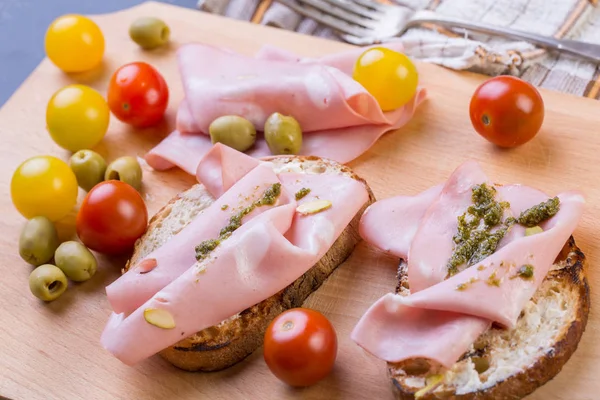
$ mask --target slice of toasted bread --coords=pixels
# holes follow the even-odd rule
[[[411,360],[399,363],[388,363],[388,372],[391,378],[396,398],[404,400],[424,400],[445,399],[468,400],[511,400],[523,398],[557,375],[576,349],[586,325],[590,306],[589,286],[585,274],[585,255],[580,251],[571,237],[561,251],[548,275],[523,311],[514,330],[506,330],[494,326],[478,338],[469,351],[448,370],[423,359]],[[398,285],[395,292],[405,295],[409,295],[406,264],[401,262],[398,272]]]
[[[270,158],[276,172],[294,172],[312,174],[337,174],[350,177],[363,183],[369,192],[370,199],[356,214],[351,222],[320,261],[302,276],[286,288],[271,297],[212,327],[207,328],[162,351],[160,355],[177,367],[190,371],[214,371],[226,368],[235,364],[242,360],[262,345],[264,334],[270,322],[278,315],[288,309],[301,306],[305,299],[322,284],[333,271],[349,256],[360,239],[358,232],[358,226],[360,218],[367,206],[374,202],[374,195],[364,180],[355,175],[351,169],[336,162],[315,157],[285,157]],[[137,242],[132,256],[125,269],[134,264],[182,230],[196,215],[211,204],[215,200],[202,185],[198,184],[174,198],[151,219],[147,232]]]

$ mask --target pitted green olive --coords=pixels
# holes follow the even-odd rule
[[[292,116],[285,116],[279,113],[274,113],[266,120],[264,130],[265,139],[272,154],[276,155],[285,154],[298,154],[302,147],[302,131],[298,122]]]
[[[105,180],[119,180],[130,185],[139,191],[141,189],[142,181],[142,169],[135,157],[125,156],[118,158],[108,165],[105,175]]]
[[[209,125],[209,133],[213,144],[218,142],[242,152],[246,151],[253,146],[256,140],[256,130],[253,124],[246,119],[238,116],[229,115],[217,118]]]
[[[144,49],[152,49],[164,45],[169,41],[170,33],[170,29],[164,21],[154,17],[142,17],[135,20],[131,25],[129,29],[129,34],[132,40]]]
[[[56,266],[62,270],[69,279],[78,282],[82,282],[88,280],[96,273],[97,267],[97,261],[93,254],[85,246],[78,242],[74,241],[69,241],[61,244],[56,251],[55,256],[55,260]]]
[[[38,298],[45,301],[53,301],[62,295],[67,288],[67,279],[64,273],[56,266],[49,264],[44,264],[34,269],[29,276],[29,286],[32,293]]]
[[[25,261],[35,266],[38,266],[51,260],[56,250],[60,243],[57,231],[53,223],[46,217],[39,216],[33,218],[26,223],[21,233],[19,241],[19,254]]]
[[[91,190],[95,185],[103,181],[107,165],[103,157],[99,154],[91,150],[80,150],[72,155],[69,161],[69,165],[75,174],[78,184],[81,188],[87,191]]]

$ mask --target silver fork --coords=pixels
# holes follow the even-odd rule
[[[558,39],[527,32],[448,17],[442,16],[430,11],[416,11],[407,7],[379,3],[372,0],[275,0],[302,15],[313,19],[339,32],[343,40],[356,45],[370,45],[385,42],[401,35],[409,29],[424,24],[433,24],[454,30],[459,29],[525,41],[546,49],[558,51],[582,57],[595,62],[600,62],[600,45],[565,39]]]

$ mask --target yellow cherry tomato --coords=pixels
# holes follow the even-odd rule
[[[46,33],[45,40],[45,48],[47,56],[57,67],[66,72],[81,72],[89,70],[97,66],[101,62],[104,52],[105,45],[103,33],[98,26],[90,19],[80,15],[69,14],[59,17],[51,23]]]
[[[378,102],[383,111],[390,111],[401,107],[409,102],[416,93],[418,82],[418,73],[415,66],[407,56],[389,49],[381,47],[375,47],[367,50],[359,57],[354,67],[353,78],[363,86]]]
[[[98,92],[91,88],[83,85],[68,85],[55,93],[47,104],[46,119],[47,128],[53,140],[60,146],[73,152],[93,147],[101,141],[109,126],[110,112],[107,102]]]
[[[53,221],[59,220],[67,215],[76,204],[78,191],[77,181],[73,172],[65,162],[53,156],[37,156],[24,161],[14,172],[11,182],[11,195],[13,203],[19,212],[28,219],[38,216],[43,216]]]

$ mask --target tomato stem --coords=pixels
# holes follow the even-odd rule
[[[287,331],[293,328],[294,324],[292,321],[287,321],[283,324],[282,329],[285,331]]]
[[[487,126],[488,125],[490,124],[490,119],[487,114],[483,114],[482,119],[483,124]]]

